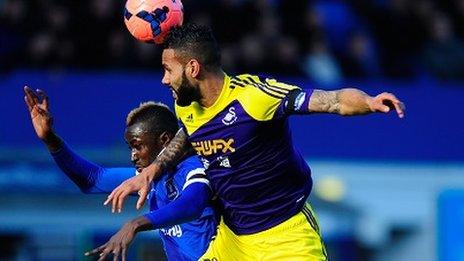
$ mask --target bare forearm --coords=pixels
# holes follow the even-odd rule
[[[309,108],[309,112],[334,113],[344,115],[355,115],[366,114],[372,112],[369,106],[369,101],[373,98],[362,91],[356,89],[348,88],[344,89],[332,91],[314,90],[314,91],[310,99]]]
[[[164,171],[175,167],[180,161],[184,156],[192,151],[191,146],[188,141],[187,136],[184,131],[180,129],[175,136],[168,145],[161,151],[152,164],[150,164],[147,168],[143,170],[144,176],[149,183],[153,180]]]
[[[349,88],[351,89],[343,89],[339,91],[340,114],[349,116],[350,115],[357,115],[371,113],[372,111],[370,108],[369,103],[372,98],[361,90],[355,89]]]
[[[160,166],[164,170],[171,168],[175,166],[179,163],[180,159],[182,159],[186,153],[190,152],[191,145],[188,142],[186,133],[181,129],[180,129],[170,143],[160,153],[155,160],[154,163]]]
[[[152,230],[153,228],[153,226],[149,219],[148,220],[145,216],[141,216],[134,219],[127,223],[126,222],[126,226],[130,226],[135,233],[142,231]]]

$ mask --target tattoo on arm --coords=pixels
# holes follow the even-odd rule
[[[168,145],[160,152],[155,160],[155,163],[161,166],[164,170],[175,167],[179,162],[186,154],[191,152],[191,146],[187,139],[187,135],[183,129],[179,129],[175,136]]]
[[[336,113],[340,113],[340,91],[332,91],[314,90],[314,91],[310,98],[309,107],[309,112],[317,112]]]

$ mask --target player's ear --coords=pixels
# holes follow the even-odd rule
[[[188,70],[189,70],[188,72],[192,78],[197,78],[199,76],[201,67],[200,63],[195,59],[191,59],[188,63],[189,67]]]

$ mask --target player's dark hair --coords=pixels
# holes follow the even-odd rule
[[[151,102],[145,102],[140,104],[140,106],[132,110],[128,115],[126,121],[126,126],[129,127],[137,123],[144,123],[148,126],[151,133],[155,135],[160,135],[164,132],[166,132],[173,137],[176,133],[178,129],[177,119],[173,112],[163,103],[158,103],[150,101]]]
[[[164,43],[164,49],[173,49],[178,52],[187,59],[194,58],[198,60],[205,67],[207,71],[215,71],[221,68],[221,57],[219,47],[210,27],[189,23],[182,26],[172,28],[167,37]]]

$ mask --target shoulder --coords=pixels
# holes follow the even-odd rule
[[[272,119],[283,99],[286,98],[290,91],[297,89],[301,89],[300,87],[280,82],[272,78],[262,76],[246,74],[231,77],[230,84],[238,89],[239,94],[237,96],[238,100],[244,108],[247,113],[256,120],[264,121]]]
[[[187,181],[192,177],[198,174],[201,175],[206,175],[205,173],[205,169],[198,155],[194,155],[187,158],[180,163],[178,164],[176,173],[175,174],[176,177],[185,181]]]
[[[203,165],[201,160],[199,156],[197,155],[193,155],[189,157],[188,157],[178,164],[178,170],[188,171],[199,168],[203,168]]]
[[[194,112],[202,111],[201,106],[196,102],[192,102],[190,105],[186,106],[179,106],[175,101],[175,103],[174,107],[176,116],[180,119],[183,119]]]

